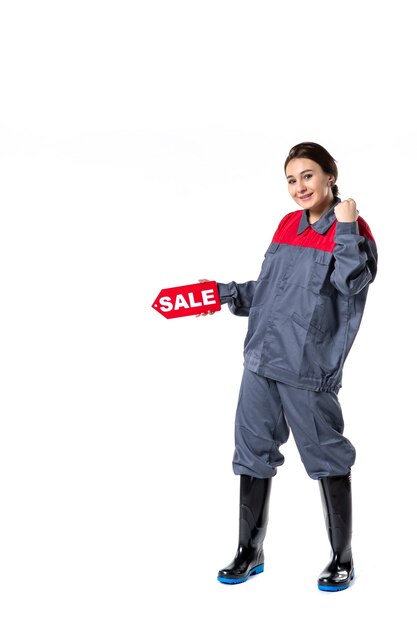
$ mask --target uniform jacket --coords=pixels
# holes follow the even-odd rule
[[[337,391],[341,386],[343,365],[358,331],[364,310],[369,284],[375,279],[377,268],[377,248],[369,226],[360,216],[354,223],[337,222],[334,212],[334,206],[312,225],[308,223],[307,211],[299,210],[290,213],[282,219],[267,250],[258,280],[239,284],[235,282],[218,284],[221,303],[227,303],[232,313],[241,316],[249,316],[247,334],[244,346],[244,362],[246,367],[257,374],[301,388],[316,391]]]

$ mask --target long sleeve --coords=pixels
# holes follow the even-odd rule
[[[245,283],[238,284],[233,281],[229,283],[217,283],[221,304],[227,303],[231,312],[235,315],[240,316],[248,316],[257,283],[257,281],[249,281]]]
[[[333,251],[335,265],[330,280],[333,285],[342,295],[353,296],[357,294],[375,279],[377,268],[377,248],[369,228],[365,221],[359,218],[357,222],[338,222],[334,241],[336,245]]]

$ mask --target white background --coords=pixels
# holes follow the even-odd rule
[[[415,375],[414,242],[416,166],[415,34],[410,2],[358,2],[138,1],[15,2],[1,2],[0,25],[0,374],[1,396],[0,471],[0,623],[4,626],[43,624],[121,625],[276,622],[318,624],[397,620],[414,610],[415,514]],[[291,438],[283,450],[287,461],[274,479],[264,574],[234,588],[217,583],[217,570],[233,558],[237,539],[238,479],[232,474],[233,420],[242,369],[242,349],[247,320],[230,316],[227,307],[213,317],[166,320],[150,307],[160,289],[207,279],[242,282],[257,277],[264,252],[281,217],[295,207],[286,190],[282,164],[291,146],[304,140],[321,142],[339,162],[341,197],[353,197],[377,240],[381,260],[358,338],[346,364],[341,396],[347,435],[358,449],[353,476],[356,582],[346,593],[319,593],[315,582],[329,555],[317,484],[306,476]]]

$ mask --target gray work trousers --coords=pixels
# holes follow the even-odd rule
[[[245,368],[243,375],[236,414],[235,431],[235,450],[233,460],[233,470],[236,475],[244,474],[260,478],[268,478],[276,475],[276,467],[284,464],[284,458],[279,447],[287,441],[291,430],[304,466],[309,476],[314,479],[347,474],[355,460],[355,449],[349,440],[343,436],[344,425],[342,413],[336,392],[317,392],[297,388],[260,376]]]

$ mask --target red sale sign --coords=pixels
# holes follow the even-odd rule
[[[158,312],[168,319],[218,311],[221,307],[216,281],[206,282],[165,289],[161,290],[152,306]]]

